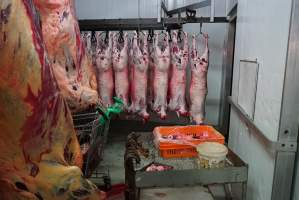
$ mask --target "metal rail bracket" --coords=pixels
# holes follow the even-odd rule
[[[241,106],[232,99],[232,97],[228,97],[228,101],[231,106],[236,112],[247,126],[249,128],[253,130],[252,133],[255,133],[262,141],[269,150],[273,152],[297,152],[297,142],[295,141],[289,141],[285,140],[273,141],[266,136],[258,127],[246,113]]]

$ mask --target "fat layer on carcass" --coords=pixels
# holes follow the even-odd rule
[[[0,189],[0,199],[9,200],[24,199],[28,200],[45,199],[72,199],[76,198],[91,199],[102,199],[94,185],[83,177],[81,169],[82,163],[82,157],[73,124],[71,114],[66,102],[61,94],[50,63],[48,57],[40,27],[38,14],[31,0],[5,0],[0,3],[0,120]]]
[[[96,78],[91,59],[87,54],[83,43],[81,40],[79,28],[76,18],[73,0],[52,1],[48,0],[34,0],[35,5],[38,9],[41,19],[41,24],[43,36],[55,78],[56,78],[59,87],[69,106],[73,112],[83,110],[97,103],[98,99]]]
[[[168,76],[170,64],[170,56],[169,37],[168,33],[166,33],[160,48],[159,43],[159,34],[155,33],[154,52],[154,78],[153,82],[154,90],[154,99],[153,110],[158,113],[161,119],[166,119],[167,101],[168,79]]]
[[[129,83],[128,62],[129,57],[128,40],[128,35],[129,34],[125,33],[122,39],[122,35],[117,35],[116,32],[113,36],[113,46],[112,57],[114,73],[115,87],[115,93],[117,97],[123,100],[124,106],[127,110],[129,103]]]
[[[99,32],[96,32],[96,37],[97,43],[95,56],[96,58],[97,79],[98,81],[98,89],[100,100],[103,106],[108,107],[112,105],[113,103],[114,83],[113,74],[112,57],[113,33],[110,32],[108,37],[107,35],[105,39],[103,37],[103,33]]]
[[[143,117],[144,120],[147,120],[149,117],[147,110],[147,74],[149,62],[147,35],[145,34],[142,39],[138,37],[137,33],[135,31],[132,45],[131,58],[131,102],[130,111],[131,111],[138,114]]]
[[[208,40],[208,35],[204,34],[205,47],[204,51],[202,55],[199,55],[198,51],[196,47],[196,37],[197,36],[193,35],[192,47],[191,58],[191,77],[190,96],[191,104],[190,113],[192,118],[197,124],[201,124],[204,123],[205,113],[205,103],[208,90],[207,87],[207,83],[208,61],[209,57]]]
[[[185,98],[186,92],[186,70],[188,63],[189,55],[188,38],[188,34],[185,32],[183,32],[184,36],[183,37],[183,41],[178,41],[178,33],[179,32],[175,31],[172,33],[171,54],[171,73],[170,79],[169,92],[170,98],[168,106],[171,110],[176,111],[182,116],[186,116],[188,112],[186,106],[186,96]],[[181,49],[180,44],[180,42],[184,45]]]

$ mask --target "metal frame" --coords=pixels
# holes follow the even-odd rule
[[[231,96],[232,80],[233,68],[234,56],[235,36],[236,26],[235,22],[228,24],[227,36],[227,40],[225,42],[224,46],[226,47],[225,50],[223,58],[222,80],[222,84],[220,102],[219,121],[218,123],[220,128],[220,132],[224,134],[226,136],[228,136],[229,130],[229,125],[230,107],[228,103],[227,96]]]
[[[227,17],[228,21],[230,22],[236,19],[237,15],[237,8],[238,4],[235,4],[232,9],[228,12]]]
[[[299,25],[298,21],[299,17],[299,0],[292,0],[292,7],[289,36],[287,56],[285,75],[280,118],[278,141],[292,143],[297,143],[298,133],[299,104],[298,100],[299,98],[299,94],[298,90],[299,86],[299,67],[297,66],[299,62],[299,47],[298,43],[299,37]],[[294,173],[294,169],[296,157],[296,152],[277,152],[276,156],[276,160],[273,183],[272,194],[272,200],[287,199],[291,199],[292,181]]]

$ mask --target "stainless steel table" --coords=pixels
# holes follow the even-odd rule
[[[198,158],[165,159],[159,156],[159,150],[156,149],[153,140],[153,134],[149,132],[139,132],[137,133],[133,133],[128,136],[126,147],[126,152],[124,157],[125,163],[125,177],[128,188],[126,192],[126,200],[139,200],[140,193],[140,189],[144,188],[167,187],[181,187],[197,185],[223,184],[225,185],[233,183],[238,183],[242,184],[242,200],[246,199],[247,180],[248,172],[248,165],[241,160],[237,155],[230,150],[226,160],[225,167],[212,169],[200,169],[197,164]],[[172,166],[173,170],[163,171],[148,172],[144,170],[152,163],[157,163],[165,165]]]

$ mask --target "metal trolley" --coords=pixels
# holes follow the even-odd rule
[[[213,184],[223,184],[225,189],[227,198],[231,198],[231,194],[228,188],[229,184],[238,183],[242,185],[242,199],[245,200],[246,196],[248,172],[248,165],[241,160],[237,155],[230,150],[229,151],[226,162],[225,167],[212,169],[200,169],[198,166],[198,162],[196,158],[172,159],[164,159],[159,156],[159,152],[155,147],[153,140],[153,134],[149,132],[142,133],[133,133],[128,136],[126,147],[125,160],[125,178],[128,188],[126,192],[126,200],[140,200],[140,189],[144,188],[167,187],[181,187],[193,185],[202,185],[207,186]],[[172,166],[173,170],[163,171],[146,171],[146,168],[153,163],[157,163],[168,166]]]
[[[109,130],[110,120],[115,114],[119,114],[123,109],[123,103],[119,98],[114,98],[115,103],[110,107],[106,108],[101,105],[97,106],[95,110],[90,110],[79,113],[73,115],[73,120],[75,128],[77,132],[78,139],[81,146],[81,150],[83,154],[84,161],[83,168],[83,173],[86,178],[90,177],[95,172],[96,169],[103,157],[104,147],[106,143]]]

